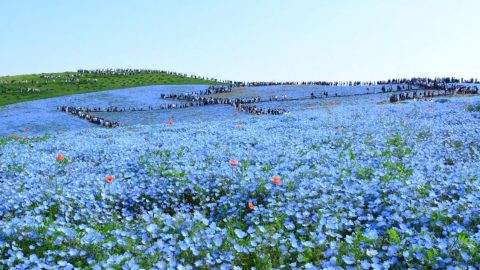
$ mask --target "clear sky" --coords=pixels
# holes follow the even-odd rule
[[[74,70],[81,68],[113,68],[122,67],[164,69],[225,79],[257,81],[262,80],[367,80],[419,76],[459,76],[480,78],[480,0],[217,0],[134,0],[0,0],[0,75],[7,75]]]

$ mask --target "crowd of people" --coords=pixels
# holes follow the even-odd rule
[[[395,93],[390,96],[389,100],[392,104],[400,101],[409,100],[417,100],[424,99],[441,96],[449,96],[459,94],[478,94],[479,90],[477,86],[464,86],[450,85],[443,90],[435,89],[430,89],[422,91],[418,91],[416,90],[412,92],[407,92]]]
[[[198,106],[219,105],[219,104],[230,105],[241,104],[254,103],[261,102],[261,98],[259,97],[247,98],[230,98],[210,97],[194,96],[187,100],[188,99],[181,99],[185,97],[180,98],[180,100],[188,101],[183,103],[182,103],[175,107],[183,108],[181,107],[183,106],[189,107]]]
[[[19,93],[24,93],[24,92],[28,93],[32,92],[37,93],[43,92],[48,90],[48,89],[36,87],[25,87],[21,86],[16,89]],[[0,86],[0,92],[3,93],[7,93],[7,91],[11,91],[11,89],[9,89],[1,85]]]
[[[276,95],[275,96],[271,96],[269,97],[269,101],[286,101],[288,99],[287,96],[288,95],[284,95],[280,96]]]
[[[222,85],[211,85],[201,94],[206,95],[222,93],[227,93],[232,92],[232,90],[233,86],[231,85],[226,86]]]
[[[412,87],[416,87],[424,89],[429,88],[440,88],[443,86],[454,83],[461,83],[480,84],[479,79],[467,79],[451,77],[437,78],[423,78],[418,77],[414,78],[392,79],[380,81],[302,81],[298,82],[290,81],[280,82],[272,81],[248,82],[234,81],[230,83],[236,87],[248,87],[269,86],[292,85],[309,85],[332,86],[363,86],[386,85],[404,84]]]
[[[305,86],[305,85],[328,86],[370,86],[378,84],[374,81],[344,81],[346,82],[340,81],[303,81],[297,82],[291,81],[279,82],[273,81],[267,82],[269,81],[261,82],[245,82],[235,81],[231,84],[236,87],[249,87],[272,86],[292,86],[301,85]]]
[[[250,87],[269,86],[290,85],[297,85],[300,83],[296,82],[273,82],[275,81],[269,82],[242,82],[236,81],[232,84],[236,87]]]
[[[191,75],[184,73],[177,72],[164,70],[148,69],[132,69],[119,68],[115,69],[78,69],[76,73],[83,74],[91,74],[99,76],[112,76],[110,75],[119,76],[129,76],[139,74],[147,74],[158,73],[176,76],[183,77],[187,77],[196,79],[211,80],[209,81],[228,83],[226,84],[232,85],[232,81],[228,80],[221,80],[214,78],[204,77],[206,76]]]
[[[159,73],[180,76],[187,76],[187,74],[183,73],[168,71],[164,70],[146,69],[128,69],[118,68],[116,69],[79,69],[78,68],[77,73],[84,74],[92,74],[101,76],[110,75],[115,75],[126,76],[144,73]]]
[[[241,104],[236,104],[235,107],[238,111],[245,112],[254,115],[281,115],[287,113],[288,111],[284,109],[275,109],[267,108],[269,109],[260,108],[255,105]]]
[[[232,92],[232,87],[231,85],[229,86],[209,86],[206,90],[198,92],[194,92],[177,94],[161,94],[161,98],[164,99],[170,99],[186,101],[198,101],[200,97],[201,96],[215,94]]]
[[[320,98],[327,98],[328,96],[328,92],[326,91],[324,91],[320,96],[316,96],[313,92],[310,94],[311,99]]]
[[[84,107],[61,106],[60,106],[56,108],[58,109],[57,110],[76,116],[82,119],[84,119],[94,124],[95,124],[108,128],[115,128],[119,126],[119,124],[120,123],[107,120],[101,117],[95,116],[86,111]]]
[[[479,84],[478,79],[468,79],[449,77],[443,78],[422,78],[400,79],[392,79],[385,81],[378,81],[377,84],[382,86],[382,92],[391,92],[391,85],[397,85],[397,91],[400,86],[405,90],[421,89],[426,90],[445,90],[449,89],[453,87],[456,88],[458,84]],[[385,89],[385,85],[390,85],[390,91]]]
[[[478,79],[472,79],[474,78],[468,79],[451,77],[435,78],[426,78],[414,77],[416,78],[405,79],[407,78],[399,79],[392,79],[381,81],[379,81],[375,82],[379,85],[392,84],[404,84],[417,85],[424,84],[422,85],[444,84],[458,84],[462,83],[479,84],[480,82]]]

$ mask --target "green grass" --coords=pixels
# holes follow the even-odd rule
[[[83,93],[95,92],[100,91],[150,85],[196,84],[221,84],[221,83],[209,80],[198,79],[176,75],[171,75],[163,73],[141,73],[127,76],[115,75],[106,75],[84,74],[73,72],[64,72],[62,73],[50,73],[26,75],[6,76],[0,78],[0,106],[34,100]],[[81,80],[78,82],[65,82],[65,79],[73,75]],[[42,75],[48,75],[61,76],[61,78],[49,79],[41,78]],[[27,88],[40,88],[41,92],[26,91]],[[92,79],[97,79],[96,83]]]

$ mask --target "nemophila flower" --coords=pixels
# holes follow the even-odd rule
[[[146,230],[150,233],[155,234],[158,230],[159,229],[158,225],[154,224],[149,224],[146,228]]]
[[[275,176],[272,177],[272,182],[276,185],[280,185],[282,183],[280,178],[279,177],[275,175]]]
[[[223,239],[222,240],[222,235],[218,234],[216,234],[213,239],[214,243],[216,247],[220,247],[222,245]]]
[[[232,166],[237,166],[238,164],[238,160],[233,159],[229,161],[229,165]]]
[[[56,157],[56,160],[60,162],[63,161],[64,161],[64,155],[60,153],[58,153]]]
[[[234,232],[237,237],[242,239],[243,238],[247,236],[247,235],[248,234],[243,231],[239,229],[235,229]]]
[[[376,256],[378,254],[377,250],[372,249],[368,249],[370,250],[367,250],[366,254],[368,255],[366,256],[372,257]]]
[[[478,150],[474,147],[478,138],[478,112],[469,112],[459,105],[463,100],[442,103],[429,113],[421,113],[425,108],[416,102],[383,106],[390,116],[384,119],[377,103],[382,98],[356,97],[331,107],[332,117],[322,111],[310,111],[311,101],[300,103],[301,110],[287,102],[283,105],[294,108],[288,116],[259,117],[241,114],[248,123],[238,134],[228,108],[204,107],[226,118],[209,121],[208,127],[181,121],[173,130],[158,130],[167,122],[149,126],[126,126],[115,130],[91,129],[88,135],[74,130],[37,141],[35,137],[27,144],[0,140],[0,185],[7,187],[1,195],[0,248],[5,250],[0,262],[13,269],[32,268],[32,261],[46,268],[71,267],[82,260],[84,268],[139,268],[132,262],[145,264],[145,268],[234,268],[230,263],[256,250],[278,250],[278,263],[271,261],[271,268],[307,269],[313,265],[327,269],[348,268],[425,268],[434,264],[438,268],[470,266],[477,269],[474,252],[469,247],[478,244],[478,210],[471,205],[478,205]],[[231,168],[219,166],[232,158],[246,156],[249,163],[241,178],[231,179]],[[52,159],[52,149],[74,159],[61,171],[43,161]],[[109,172],[122,179],[110,188],[98,189],[98,176]],[[296,179],[284,189],[275,189],[273,174],[282,179]],[[146,262],[138,254],[160,258],[159,262]],[[337,136],[338,125],[352,131]],[[413,128],[402,128],[401,121],[405,117]],[[99,247],[94,254],[84,248],[91,245]],[[115,136],[115,148],[106,140],[111,136]],[[317,248],[322,259],[306,263],[316,257]],[[352,250],[350,245],[358,242],[358,250]],[[267,179],[268,186],[256,179]],[[135,248],[134,254],[124,251]],[[451,159],[446,166],[445,157]],[[434,248],[433,256],[427,252]],[[265,91],[275,91],[275,86]]]
[[[112,183],[114,178],[113,177],[112,175],[109,175],[105,176],[105,181],[108,183]]]
[[[368,260],[363,260],[360,262],[360,266],[363,268],[361,269],[370,269],[370,262],[369,264]]]
[[[370,239],[376,240],[378,238],[378,234],[377,230],[373,229],[368,229],[364,232],[364,236]]]
[[[355,263],[355,258],[350,256],[344,255],[342,258],[342,259],[347,265],[351,265]]]

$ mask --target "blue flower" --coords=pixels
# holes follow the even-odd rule
[[[234,232],[237,237],[242,239],[243,238],[247,235],[245,232],[239,229],[235,229]]]
[[[353,264],[355,263],[355,259],[352,257],[345,255],[343,256],[342,257],[342,258],[345,263],[351,265],[349,264]]]
[[[378,238],[378,234],[376,230],[372,229],[368,229],[364,232],[364,236],[370,239],[375,240]]]
[[[366,252],[367,256],[372,257],[376,256],[378,254],[377,250],[372,249],[368,249]]]
[[[146,228],[146,230],[150,233],[155,234],[158,230],[159,229],[158,225],[154,224],[149,224]]]
[[[217,234],[214,236],[214,240],[213,240],[216,247],[220,247],[222,244],[222,236],[218,234]]]

